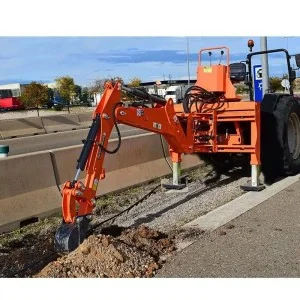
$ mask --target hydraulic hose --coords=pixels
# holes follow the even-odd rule
[[[83,171],[85,167],[90,151],[94,143],[97,133],[100,128],[100,115],[97,115],[93,121],[92,125],[89,131],[87,138],[84,142],[84,145],[78,160],[77,161],[78,163],[76,169],[79,170]]]
[[[210,92],[199,86],[191,86],[186,92],[182,101],[185,114],[186,113],[190,113],[191,111],[191,107],[195,102],[196,106],[198,112],[198,105],[196,104],[200,103],[200,110],[201,112],[201,107],[206,103],[215,103],[219,102],[219,97],[216,93],[212,92]]]
[[[150,94],[145,91],[144,91],[140,89],[134,88],[130,88],[122,86],[122,90],[133,95],[146,100],[150,100],[153,102],[163,105],[165,105],[167,101],[163,98],[153,95]]]
[[[122,104],[122,102],[117,102],[119,103],[116,103],[113,109],[113,115],[114,125],[116,129],[118,137],[118,143],[115,149],[113,150],[109,150],[107,149],[99,143],[99,147],[105,152],[109,154],[115,154],[119,149],[121,145],[121,136],[119,128],[117,124],[117,121],[115,115],[115,111],[117,107],[118,106]]]
[[[98,132],[99,129],[100,131],[100,125],[101,119],[99,114],[97,114],[93,121],[92,125],[89,131],[87,138],[84,143],[84,145],[78,160],[77,161],[78,163],[76,169],[79,170],[79,168],[82,172],[85,168],[86,163],[92,147],[94,145],[96,136]],[[115,110],[117,106],[121,104],[121,102],[117,102],[114,107],[112,113],[113,115],[114,125],[116,129],[118,137],[118,143],[117,147],[113,150],[109,150],[107,149],[99,143],[99,147],[105,152],[109,154],[113,154],[117,152],[119,149],[121,145],[121,136],[120,132],[115,115]]]

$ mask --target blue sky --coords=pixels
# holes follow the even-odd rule
[[[187,63],[187,37],[121,37],[0,37],[0,83],[26,82],[35,81],[51,82],[58,76],[68,75],[73,77],[77,84],[88,86],[95,80],[109,76],[113,77],[120,76],[127,82],[134,77],[138,77],[145,81],[150,81],[166,79],[186,79],[188,74]],[[198,53],[201,48],[219,46],[228,46],[231,52],[230,61],[235,62],[245,59],[248,52],[247,43],[249,38],[253,39],[255,43],[254,51],[260,51],[260,37],[255,37],[189,37],[190,75],[195,79]],[[268,48],[287,48],[291,54],[300,53],[300,37],[268,37]],[[286,70],[283,54],[272,54],[269,58],[271,75],[281,76]],[[208,58],[206,54],[202,59],[207,63]],[[218,62],[219,55],[217,52],[214,56]],[[260,63],[259,57],[253,63]]]

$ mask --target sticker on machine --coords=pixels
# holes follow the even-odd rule
[[[153,127],[160,130],[162,129],[162,125],[159,123],[153,122]]]
[[[93,186],[92,185],[92,190],[96,191],[98,186],[99,180],[98,179],[94,179]]]
[[[204,73],[211,73],[212,72],[212,68],[210,67],[204,67],[203,69]]]

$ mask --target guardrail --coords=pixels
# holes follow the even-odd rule
[[[0,233],[21,227],[25,223],[29,220],[36,220],[48,216],[61,209],[61,199],[60,190],[64,182],[74,179],[76,162],[81,150],[82,146],[72,146],[59,149],[44,151],[28,154],[18,155],[6,158],[0,159],[0,180],[1,184],[0,205]],[[158,178],[171,174],[170,170],[165,160],[159,135],[151,133],[147,133],[137,136],[123,138],[120,150],[114,155],[106,154],[104,166],[106,170],[106,178],[99,183],[97,196],[120,190]],[[200,158],[196,155],[184,155],[182,169],[187,169],[201,164]],[[109,149],[114,148],[118,140],[114,139],[109,142]],[[86,172],[82,172],[79,179],[83,180]]]

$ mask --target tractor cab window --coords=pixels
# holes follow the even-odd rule
[[[234,81],[241,82],[241,81],[245,81],[246,73],[246,65],[243,63],[233,63],[229,65],[230,69],[230,79]]]

